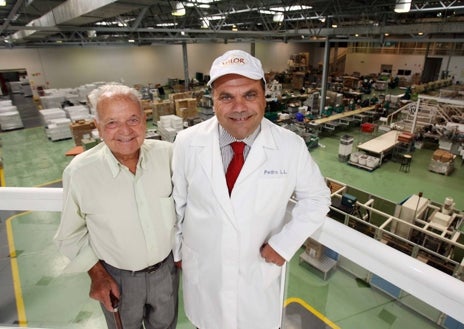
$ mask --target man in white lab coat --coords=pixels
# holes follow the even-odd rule
[[[183,295],[186,315],[195,326],[201,329],[279,329],[282,306],[280,297],[282,265],[291,258],[309,236],[321,226],[329,209],[330,193],[317,165],[312,159],[302,138],[287,129],[282,128],[263,118],[266,105],[264,73],[260,61],[244,51],[232,50],[217,58],[212,64],[209,84],[212,88],[215,117],[178,133],[175,143],[173,158],[173,171],[174,195],[178,220],[174,258],[183,271]],[[243,154],[245,161],[233,188],[227,179],[229,163],[235,161],[231,142],[245,142]],[[293,194],[297,202],[290,216],[285,216],[288,200]]]

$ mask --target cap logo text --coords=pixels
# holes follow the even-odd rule
[[[237,57],[233,57],[226,60],[221,63],[223,66],[233,64],[245,64],[245,60],[246,59]]]

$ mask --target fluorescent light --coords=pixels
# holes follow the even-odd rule
[[[177,23],[172,22],[170,23],[161,23],[155,25],[158,27],[171,27],[176,26],[179,24]]]
[[[280,12],[276,13],[275,13],[273,17],[273,21],[276,22],[283,22],[284,18],[284,14]]]
[[[183,2],[177,2],[175,7],[175,11],[174,9],[171,14],[174,16],[184,16],[186,12],[185,8],[182,3]]]
[[[396,3],[394,10],[397,13],[406,13],[410,11],[411,3],[412,0],[397,0]]]
[[[6,6],[6,0],[0,0],[0,6]]]
[[[263,9],[259,10],[259,13],[262,14],[266,14],[273,15],[277,13],[275,11],[265,10],[261,10]]]
[[[285,12],[292,11],[296,11],[312,9],[312,6],[300,5],[291,5],[293,6],[279,7],[271,7],[270,10],[272,10],[282,12],[287,11]]]
[[[208,29],[210,25],[210,21],[208,20],[209,19],[201,18],[201,28],[206,29],[207,27]]]
[[[200,8],[207,9],[211,7],[209,4],[201,4],[189,2],[186,2],[184,5],[184,7],[196,7]]]

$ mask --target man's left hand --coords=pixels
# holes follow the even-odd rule
[[[279,254],[267,243],[264,243],[260,250],[261,255],[265,260],[267,262],[272,263],[278,266],[282,266],[285,262],[285,259]]]

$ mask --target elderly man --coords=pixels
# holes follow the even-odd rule
[[[88,97],[96,102],[96,125],[103,142],[73,159],[63,173],[64,201],[61,223],[54,239],[61,252],[71,260],[68,271],[87,271],[91,279],[90,296],[100,302],[109,328],[116,328],[113,314],[115,303],[119,303],[119,312],[125,329],[139,329],[143,326],[148,329],[175,329],[177,320],[178,273],[173,261],[172,248],[174,234],[175,214],[172,192],[171,169],[172,143],[145,139],[146,120],[139,96],[135,89],[116,84],[109,84],[96,89]]]
[[[290,131],[278,126],[263,118],[266,106],[264,73],[260,61],[244,51],[234,50],[225,53],[213,62],[210,72],[215,117],[179,133],[175,142],[173,158],[173,170],[174,194],[178,219],[176,239],[175,260],[183,272],[183,288],[185,311],[191,322],[200,329],[279,329],[282,306],[280,300],[282,267],[302,245],[307,237],[320,227],[329,209],[330,193],[317,165],[312,159],[302,138]],[[285,215],[288,202],[293,194],[298,202],[287,220]]]

